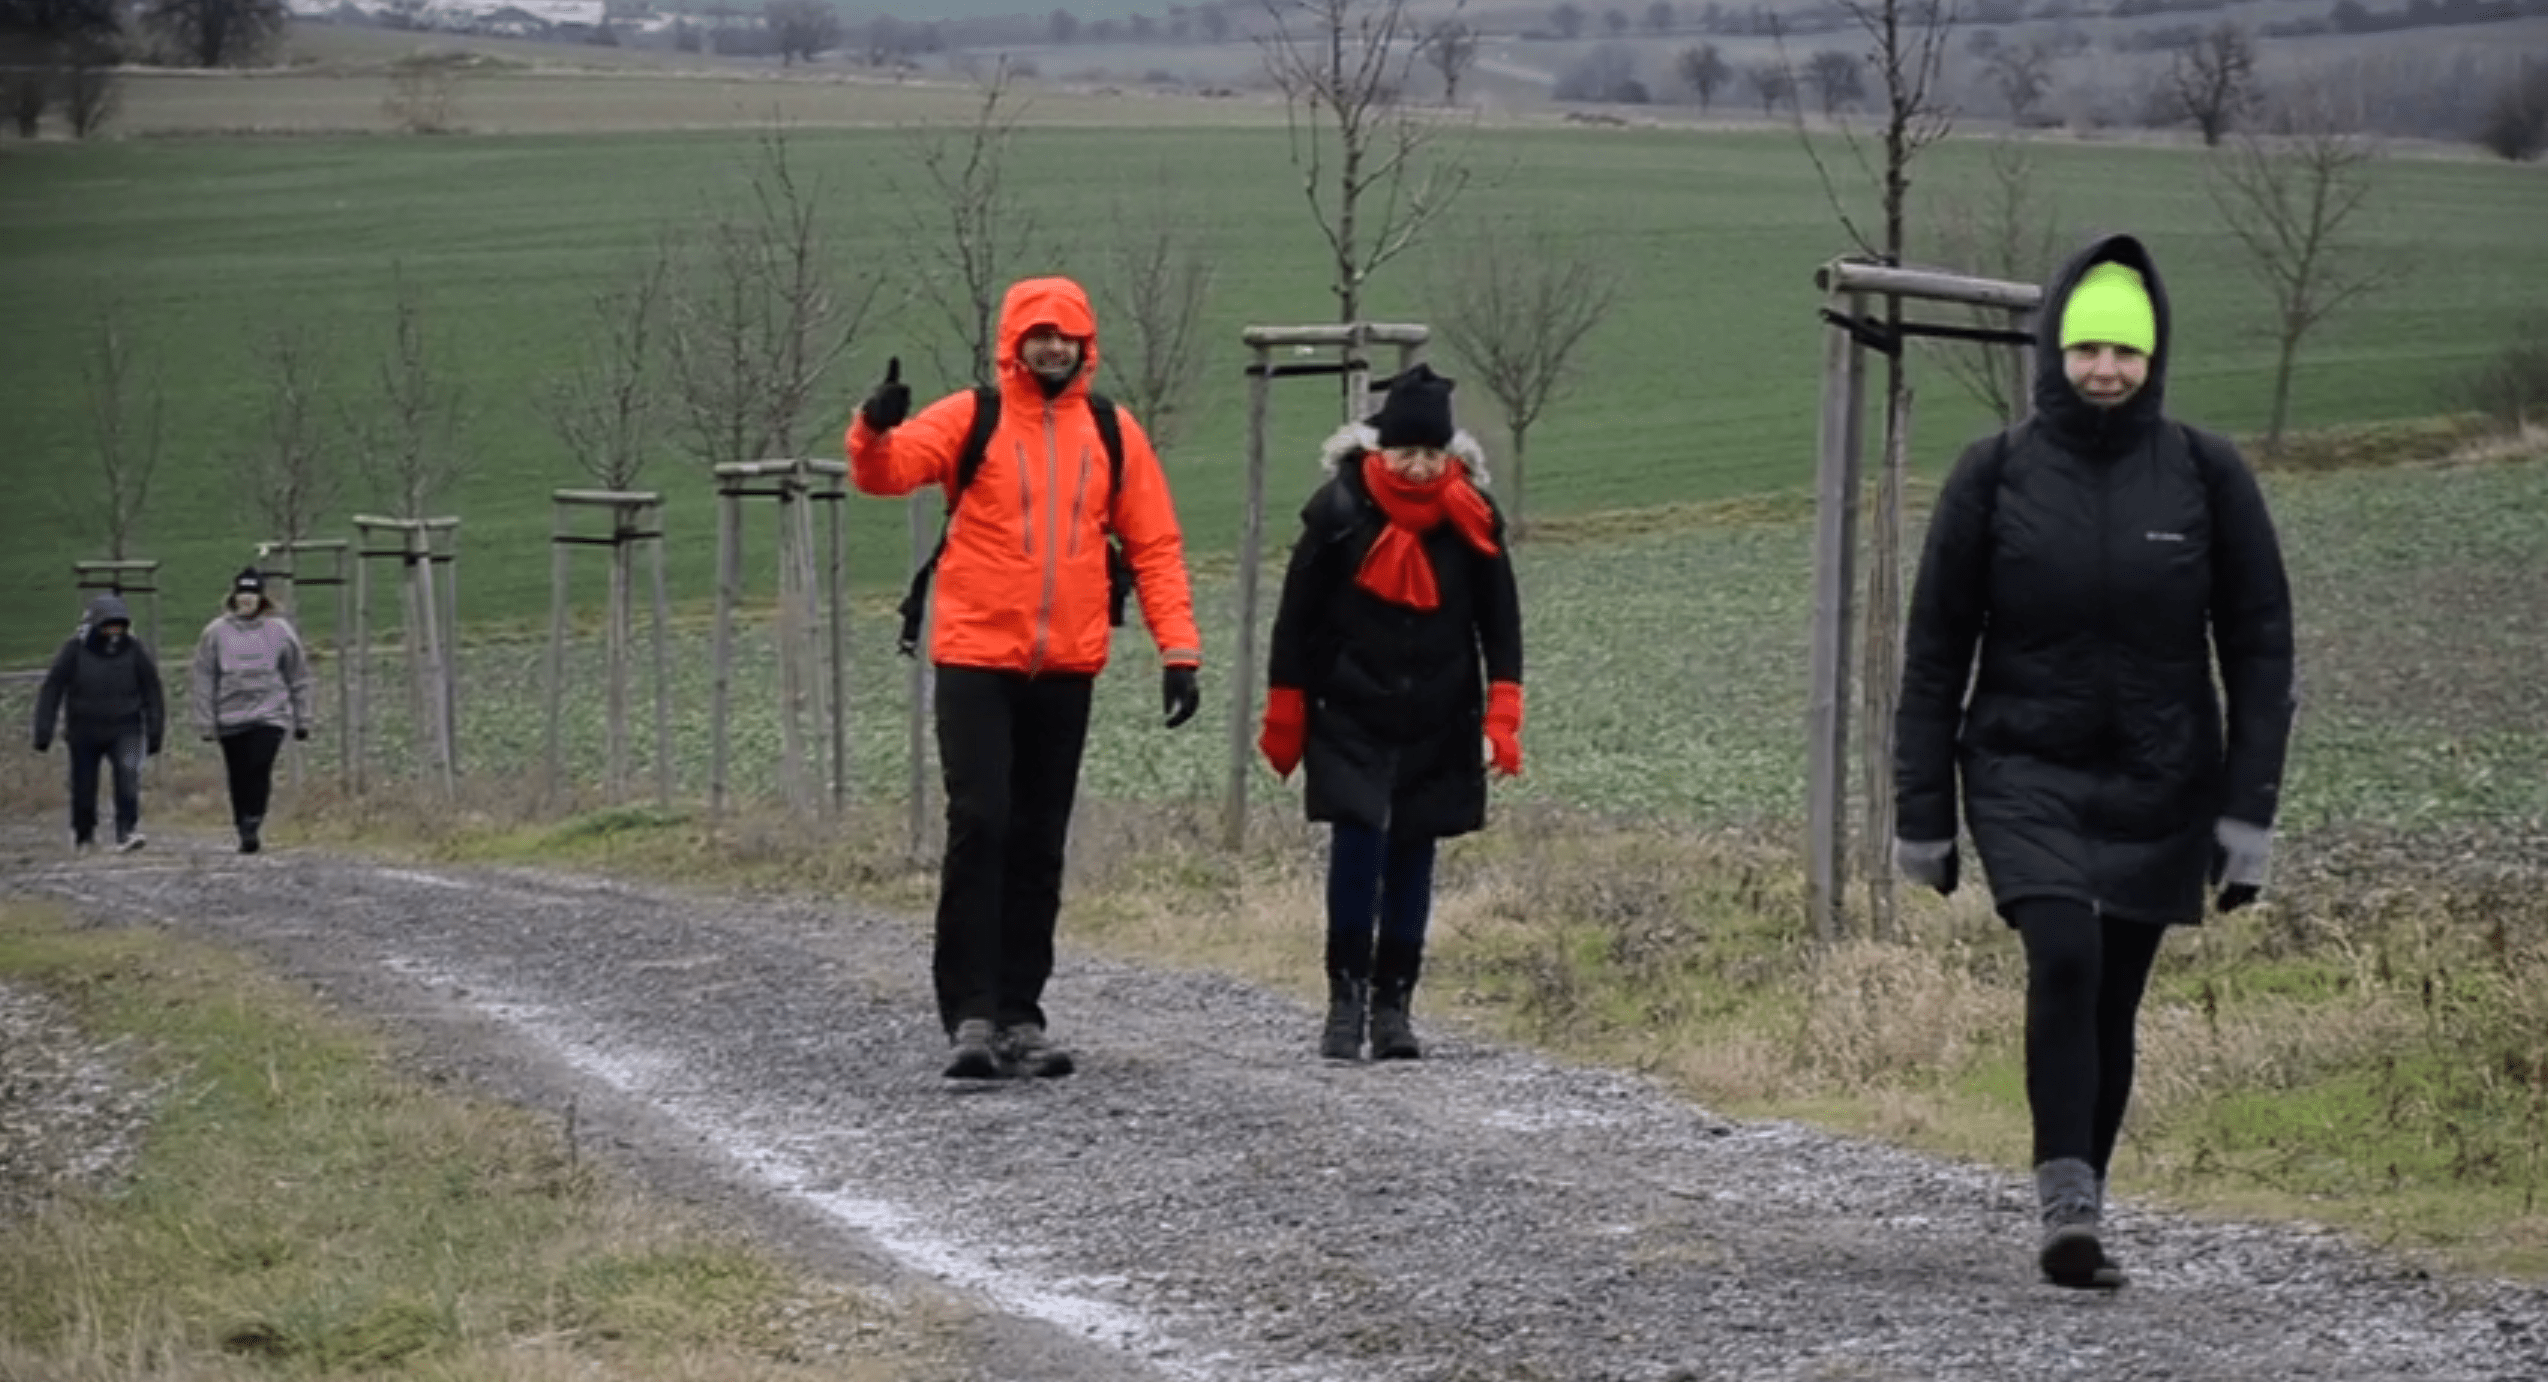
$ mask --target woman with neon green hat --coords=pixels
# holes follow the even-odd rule
[[[2047,283],[2039,319],[2030,419],[1966,448],[1938,495],[1911,600],[1896,726],[1896,864],[1913,880],[1947,894],[1957,887],[1959,806],[2001,916],[2022,938],[2028,966],[2025,1051],[2042,1235],[2036,1258],[2045,1278],[2061,1286],[2110,1290],[2124,1281],[2100,1234],[2106,1177],[2134,1079],[2136,1014],[2164,929],[2253,902],[2263,887],[2296,696],[2291,601],[2275,528],[2254,477],[2227,439],[2170,420],[2162,410],[2170,325],[2167,295],[2146,247],[2118,234],[2087,246]]]

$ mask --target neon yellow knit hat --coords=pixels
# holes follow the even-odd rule
[[[2109,261],[2096,264],[2084,275],[2064,305],[2059,340],[2064,349],[2083,343],[2127,346],[2148,355],[2156,350],[2156,326],[2153,302],[2138,272],[2123,264]]]

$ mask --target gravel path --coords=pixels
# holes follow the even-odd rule
[[[876,1280],[937,1283],[981,1307],[972,1367],[983,1379],[1430,1382],[2040,1378],[2548,1380],[2548,1291],[2516,1283],[2433,1278],[2319,1232],[2187,1221],[2121,1204],[2113,1232],[2135,1284],[2113,1297],[2063,1293],[2033,1280],[2031,1190],[2014,1176],[1837,1139],[1785,1123],[1730,1123],[1630,1076],[1567,1067],[1436,1031],[1424,1063],[1345,1068],[1312,1057],[1314,1015],[1292,1001],[1220,977],[1130,967],[1066,949],[1048,1006],[1082,1062],[1072,1079],[963,1088],[944,1081],[916,924],[841,907],[709,895],[532,871],[401,868],[287,852],[250,859],[163,839],[135,858],[69,861],[44,831],[0,832],[0,888],[63,899],[102,922],[161,922],[247,948],[408,1037],[424,1062],[540,1108],[569,1109],[586,1144],[814,1260]]]

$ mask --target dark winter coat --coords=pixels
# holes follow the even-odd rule
[[[121,598],[104,594],[92,601],[84,628],[61,647],[39,691],[33,722],[33,744],[39,751],[49,747],[58,721],[66,721],[74,734],[89,738],[107,738],[137,727],[145,733],[147,751],[156,755],[165,737],[165,702],[160,674],[147,648],[129,633],[130,615]],[[128,632],[110,652],[101,626],[111,622],[125,623]]]
[[[1304,756],[1307,815],[1313,821],[1355,823],[1407,838],[1455,836],[1483,826],[1486,800],[1482,741],[1486,682],[1522,680],[1522,644],[1518,595],[1500,511],[1494,517],[1496,556],[1482,554],[1445,523],[1422,538],[1439,588],[1439,607],[1425,612],[1383,601],[1354,579],[1386,520],[1362,481],[1359,457],[1374,440],[1367,428],[1347,428],[1328,449],[1334,473],[1307,501],[1278,606],[1269,659],[1270,684],[1299,688],[1308,706]]]
[[[2295,703],[2292,607],[2276,534],[2254,477],[2228,440],[2169,421],[2162,410],[2170,321],[2167,295],[2145,249],[2131,236],[2109,237],[2081,252],[2048,285],[2035,354],[2034,418],[1967,448],[1939,493],[1912,596],[1896,730],[1897,834],[1911,842],[1955,839],[1959,772],[1964,816],[2000,909],[2033,897],[2067,897],[2114,917],[2164,923],[2200,922],[2217,818],[2273,825]],[[2158,334],[2147,383],[2120,407],[2089,405],[2065,378],[2057,333],[2064,303],[2089,266],[2108,259],[2138,269],[2152,294]]]

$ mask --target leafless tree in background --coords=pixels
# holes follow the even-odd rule
[[[1676,58],[1675,73],[1697,95],[1703,113],[1710,108],[1717,90],[1731,78],[1732,71],[1713,42],[1684,49]]]
[[[1418,243],[1428,226],[1447,210],[1469,179],[1468,169],[1459,159],[1438,156],[1436,145],[1448,126],[1419,116],[1402,100],[1416,52],[1417,20],[1408,13],[1409,0],[1263,0],[1272,28],[1258,39],[1265,70],[1287,100],[1294,166],[1331,257],[1330,282],[1340,324],[1362,321],[1364,297],[1371,275]]]
[[[920,292],[937,305],[968,352],[968,359],[955,369],[941,359],[942,375],[967,377],[978,386],[996,382],[998,311],[1009,280],[1037,243],[1033,214],[1020,206],[1006,184],[1006,163],[1023,109],[1012,87],[1015,74],[1004,56],[981,83],[974,118],[961,128],[923,131],[912,152],[928,185],[911,203],[911,239],[930,259],[920,276]]]
[[[585,356],[567,373],[551,381],[543,401],[548,422],[581,470],[607,491],[635,491],[658,440],[662,416],[673,268],[671,246],[659,244],[652,255],[633,264],[619,280],[597,291],[588,304]]]
[[[2033,157],[2025,142],[2000,138],[1989,145],[1984,185],[1977,191],[1952,192],[1940,199],[1936,220],[1940,259],[1947,266],[1970,275],[2024,283],[2042,283],[2062,257],[2065,243],[2057,207],[2039,189]],[[1993,344],[1937,342],[1930,349],[1942,368],[2005,425],[2016,418],[2031,384],[2032,352]],[[1969,315],[1975,327],[2004,327],[2005,315],[1993,309],[1974,308]]]
[[[2195,43],[2177,51],[2169,70],[2169,88],[2184,115],[2195,122],[2207,147],[2217,147],[2238,118],[2255,105],[2256,55],[2253,40],[2244,28],[2225,21],[2205,31]]]
[[[426,520],[468,471],[468,458],[461,443],[463,399],[460,390],[437,372],[417,292],[402,270],[394,270],[390,343],[376,370],[378,394],[368,407],[348,413],[347,433],[353,438],[357,461],[377,500],[396,518]]]
[[[1133,410],[1157,449],[1166,453],[1182,433],[1208,351],[1202,323],[1213,277],[1208,253],[1175,213],[1176,204],[1163,169],[1135,212],[1119,201],[1098,292],[1107,316],[1121,325],[1108,333],[1109,346],[1100,358],[1116,396]]]
[[[1435,335],[1499,405],[1511,448],[1501,460],[1509,530],[1517,537],[1527,533],[1527,444],[1530,431],[1572,377],[1575,352],[1615,305],[1621,278],[1584,240],[1547,229],[1516,233],[1488,225],[1461,246],[1429,290]]]
[[[693,253],[672,271],[666,342],[682,449],[703,466],[793,457],[802,445],[805,417],[831,368],[851,346],[883,280],[871,269],[844,287],[835,283],[822,227],[824,188],[797,175],[786,129],[773,124],[760,138],[758,160],[741,211],[723,206],[711,216]]]
[[[2051,90],[2051,51],[2039,41],[2004,45],[1992,52],[1985,64],[1987,79],[2006,104],[2011,122],[2024,126]]]
[[[2345,95],[2318,84],[2305,84],[2291,91],[2272,121],[2272,131],[2244,133],[2215,155],[2208,186],[2216,206],[2272,298],[2277,360],[2264,451],[2278,450],[2288,421],[2292,375],[2301,344],[2309,332],[2344,305],[2401,277],[2404,262],[2372,253],[2361,243],[2363,212],[2373,191],[2379,147],[2359,132],[2360,121]]]
[[[1457,105],[1460,84],[1477,60],[1480,36],[1474,28],[1456,17],[1439,21],[1429,28],[1420,40],[1425,62],[1443,79],[1443,105]]]
[[[106,296],[98,309],[82,371],[92,427],[95,487],[67,487],[82,527],[95,523],[106,542],[109,560],[130,559],[162,452],[166,393],[155,372],[146,373],[138,362],[120,301]]]
[[[267,540],[287,546],[308,539],[317,529],[322,514],[338,500],[343,467],[321,420],[320,348],[304,325],[273,328],[255,348],[267,385],[258,436],[238,460],[249,517]]]

